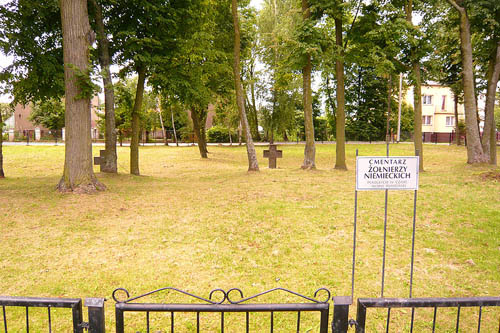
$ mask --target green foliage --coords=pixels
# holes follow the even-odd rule
[[[0,80],[7,84],[8,91],[15,97],[15,102],[26,104],[30,102],[42,101],[48,98],[61,98],[64,94],[64,74],[62,44],[61,17],[60,16],[59,1],[55,0],[40,1],[14,0],[0,7],[0,51],[7,55],[14,56],[13,64],[3,69],[0,74]]]
[[[226,143],[230,142],[230,131],[228,128],[221,126],[217,125],[212,127],[207,130],[207,138],[209,143]],[[232,142],[238,141],[237,140],[237,136],[235,132],[231,131]]]
[[[51,130],[61,130],[65,125],[65,108],[64,104],[61,99],[52,98],[44,101],[35,103],[32,111],[29,118],[35,125],[40,125],[45,127]]]
[[[84,70],[82,70],[73,64],[67,64],[68,68],[72,70],[75,76],[77,85],[79,92],[77,96],[74,97],[77,99],[90,99],[94,96],[101,91],[100,86],[94,83],[91,76],[92,70],[91,64]]]

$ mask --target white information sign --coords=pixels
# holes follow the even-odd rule
[[[364,156],[358,156],[356,160],[356,190],[360,191],[365,190],[418,190],[419,166],[419,156],[401,157],[393,156],[389,157],[377,156],[372,157]]]

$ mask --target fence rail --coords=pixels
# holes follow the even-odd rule
[[[459,332],[460,324],[460,309],[463,307],[471,307],[478,308],[478,322],[477,331],[481,332],[482,308],[492,306],[496,307],[500,306],[500,297],[473,297],[471,298],[362,298],[358,299],[357,314],[355,324],[357,333],[361,333],[365,332],[367,316],[367,310],[370,308],[384,308],[388,309],[386,320],[386,332],[388,332],[390,323],[391,309],[396,308],[412,308],[410,327],[410,332],[414,331],[413,330],[415,314],[415,309],[420,308],[434,308],[432,327],[433,333],[436,327],[437,309],[445,307],[450,308],[450,307],[457,308],[456,326],[456,332]],[[500,325],[497,330],[500,333]]]

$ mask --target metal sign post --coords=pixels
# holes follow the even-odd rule
[[[386,256],[388,208],[388,194],[389,190],[414,190],[413,219],[410,277],[410,299],[412,296],[413,286],[414,259],[415,245],[416,213],[416,207],[419,177],[419,152],[416,150],[416,156],[389,156],[389,145],[387,144],[386,156],[359,156],[357,149],[356,152],[356,179],[355,200],[354,215],[353,248],[352,275],[351,296],[354,297],[355,276],[356,254],[357,217],[358,195],[358,191],[379,190],[385,190],[384,225],[383,255],[381,285],[381,297],[384,297]]]

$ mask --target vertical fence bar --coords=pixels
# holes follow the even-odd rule
[[[29,333],[29,308],[30,307],[26,306],[26,332]]]
[[[171,312],[171,333],[174,333],[174,312]]]
[[[150,322],[149,315],[149,311],[147,311],[146,314],[146,319],[147,329],[147,333],[150,333]]]
[[[83,331],[83,327],[81,327],[81,323],[83,322],[83,312],[82,303],[80,299],[72,308],[73,325],[75,333],[82,333]]]
[[[329,311],[329,306],[328,308],[321,310],[321,316],[320,329],[320,333],[328,333],[328,329]]]
[[[411,316],[411,320],[410,333],[413,333],[414,324],[415,312],[415,308],[412,308]]]
[[[197,312],[197,333],[201,332],[200,331],[200,312]]]
[[[383,252],[383,256],[382,271],[381,292],[381,296],[383,299],[384,295],[385,273],[386,252],[387,234],[387,222],[388,200],[388,191],[386,188],[385,193],[385,198],[384,219],[384,231]],[[386,153],[387,157],[389,157],[389,142],[387,142]]]
[[[414,262],[415,244],[416,222],[417,197],[418,191],[419,190],[415,190],[414,193],[413,220],[412,237],[412,242],[411,261],[410,284],[410,288],[409,297],[412,298],[413,275],[414,271]],[[416,150],[416,156],[419,158],[420,154],[419,150]],[[418,158],[418,165],[420,163]],[[417,166],[418,168],[419,170],[419,166]]]
[[[115,309],[116,331],[116,333],[124,333],[124,314],[122,310],[117,307]]]
[[[49,329],[49,333],[51,333],[52,332],[51,327],[51,315],[50,306],[47,307],[48,311],[48,319]]]
[[[437,307],[434,307],[433,323],[433,325],[432,332],[434,333],[435,331],[436,323],[437,311]]]
[[[460,317],[460,312],[461,308],[462,307],[458,306],[457,314],[456,329],[456,333],[460,332],[459,331]]]
[[[356,252],[356,244],[357,222],[357,212],[358,192],[356,187],[355,194],[355,200],[354,215],[354,219],[353,240],[353,249],[352,270],[351,291],[351,298],[354,299],[355,274]],[[358,149],[356,149],[356,157],[358,157]]]
[[[332,333],[347,333],[349,326],[349,307],[352,303],[352,298],[348,297],[336,296],[338,297],[333,297],[334,307],[332,325]]]
[[[356,333],[363,333],[365,332],[366,320],[366,313],[367,309],[364,305],[360,303],[359,298],[358,301],[357,311],[356,320],[356,324],[357,322],[356,329]]]
[[[3,314],[4,328],[5,333],[7,333],[8,332],[7,325],[6,311],[5,306],[2,306],[3,310]]]
[[[482,306],[479,307],[479,308],[478,329],[478,333],[480,333],[481,328],[481,324],[482,310]]]
[[[300,317],[301,313],[302,312],[298,311],[297,316],[297,333],[300,333]]]
[[[89,333],[105,333],[105,317],[104,306],[105,298],[86,298],[84,301],[84,306],[88,308],[89,328]]]
[[[224,333],[224,312],[221,312],[221,333]]]
[[[270,316],[271,314],[271,323],[270,332],[273,333],[274,331],[274,315],[272,314],[274,314],[271,310]]]
[[[386,329],[386,333],[388,333],[389,332],[390,322],[391,308],[388,308],[387,314]]]
[[[246,312],[246,333],[249,333],[249,312]]]

